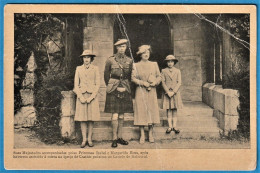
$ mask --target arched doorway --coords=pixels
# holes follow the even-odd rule
[[[163,61],[166,56],[173,53],[173,46],[171,42],[171,35],[169,22],[164,14],[125,14],[121,15],[117,15],[114,24],[114,42],[121,38],[128,38],[130,41],[130,46],[133,57],[137,62],[136,53],[140,45],[145,44],[151,45],[152,49],[152,52],[150,60],[153,61],[157,61],[161,69],[163,66]],[[127,53],[130,57],[130,50],[128,50]]]
[[[164,60],[166,56],[173,53],[173,46],[171,40],[171,30],[169,22],[165,14],[118,14],[115,16],[114,29],[114,42],[121,38],[128,38],[130,41],[130,49],[127,50],[126,54],[133,57],[136,63],[138,60],[136,53],[140,45],[146,44],[151,45],[152,53],[150,59],[151,61],[155,61],[158,63],[160,70],[165,67]],[[158,89],[158,95],[160,98],[162,87],[161,89],[161,85]],[[116,52],[116,50],[113,51]]]

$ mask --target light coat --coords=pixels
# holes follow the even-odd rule
[[[74,83],[74,89],[73,91],[79,96],[87,92],[87,93],[91,94],[92,97],[95,98],[97,94],[100,87],[100,78],[99,71],[98,67],[91,64],[90,64],[89,68],[86,68],[85,65],[78,66],[76,69]]]
[[[159,68],[156,62],[153,62],[149,61],[147,62],[141,62],[134,64],[133,68],[132,77],[132,81],[137,85],[136,90],[135,96],[134,115],[134,125],[138,125],[143,126],[150,124],[156,124],[160,123],[160,119],[159,112],[157,97],[156,88],[160,83],[161,81],[161,77],[160,73]],[[151,87],[149,91],[144,85],[144,82],[149,82],[149,77],[150,79],[152,75],[153,81],[156,81],[156,87]]]
[[[99,121],[100,119],[99,101],[98,100],[97,95],[100,85],[100,80],[99,71],[98,67],[90,64],[91,65],[87,68],[85,65],[79,66],[76,69],[74,81],[74,89],[73,91],[77,94],[76,107],[75,115],[74,120],[77,121]],[[83,97],[86,99],[90,97],[94,99],[89,103],[81,103],[80,99],[78,98]]]
[[[161,74],[162,80],[162,84],[164,91],[162,97],[162,101],[161,108],[164,109],[179,109],[183,107],[182,101],[180,93],[181,79],[181,74],[180,70],[174,67],[171,70],[168,68],[163,69]],[[169,98],[167,94],[170,91],[174,91],[172,92],[176,93],[173,97]]]

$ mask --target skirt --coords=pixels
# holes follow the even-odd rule
[[[127,113],[133,113],[133,103],[131,94],[127,92],[123,92],[123,97],[118,97],[118,93],[119,94],[117,90],[114,91],[110,93],[107,93],[106,97],[105,108],[104,112],[109,113],[120,113],[118,114]]]
[[[98,121],[100,120],[100,116],[99,103],[98,99],[96,96],[89,104],[87,103],[81,103],[79,99],[80,98],[77,98],[76,103],[76,107],[74,120],[77,121]],[[89,93],[85,93],[82,95],[86,98],[90,97],[92,95]]]
[[[183,107],[183,105],[180,93],[181,92],[177,92],[175,96],[174,94],[174,96],[170,98],[169,96],[164,93],[163,93],[162,97],[162,101],[161,108],[164,109],[182,109]]]
[[[155,88],[152,88],[149,92],[148,90],[142,87],[137,87],[136,90],[135,98],[134,113],[134,125],[139,126],[146,126],[150,124],[158,124],[160,123],[159,106],[158,107],[157,93]]]

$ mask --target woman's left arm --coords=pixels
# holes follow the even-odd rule
[[[155,66],[156,74],[155,72],[156,78],[156,85],[159,85],[162,79],[161,76],[161,72],[160,74],[159,68],[157,62],[155,62]]]
[[[173,92],[176,93],[177,93],[180,87],[182,82],[181,79],[181,74],[180,70],[178,70],[177,79],[177,85],[174,87]]]
[[[91,99],[91,100],[95,98],[97,96],[100,86],[100,81],[99,68],[97,67],[95,67],[95,87],[90,97]]]

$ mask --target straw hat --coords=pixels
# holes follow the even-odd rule
[[[138,52],[136,54],[138,55],[144,53],[146,50],[150,50],[151,48],[151,46],[149,45],[143,45],[138,48]]]
[[[171,61],[169,60],[174,61],[175,61],[176,64],[178,61],[175,57],[174,55],[168,55],[165,59],[165,61]]]
[[[94,55],[93,52],[90,50],[84,50],[82,54],[81,53],[80,57],[85,56],[89,56],[96,57],[95,53]]]

